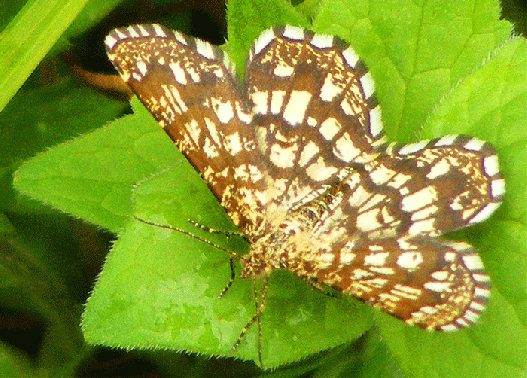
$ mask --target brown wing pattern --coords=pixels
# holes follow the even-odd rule
[[[341,40],[335,37],[318,35],[303,29],[288,26],[266,30],[254,44],[249,55],[245,79],[247,96],[254,110],[253,124],[256,129],[259,154],[270,175],[269,186],[270,192],[275,194],[265,206],[279,207],[286,211],[295,209],[308,202],[344,178],[353,165],[372,160],[376,155],[376,149],[384,142],[380,110],[375,96],[373,80],[355,52]],[[270,188],[280,188],[274,192]]]
[[[357,168],[339,185],[340,197],[334,199],[314,227],[314,234],[322,238],[337,228],[341,227],[362,235],[368,239],[393,238],[403,235],[415,235],[422,234],[436,236],[484,221],[496,210],[502,201],[505,190],[504,179],[499,170],[498,160],[494,150],[489,144],[474,138],[462,136],[447,136],[439,139],[402,146],[390,145],[376,160]]]
[[[505,189],[494,148],[478,139],[462,136],[448,136],[436,140],[401,146],[390,145],[376,160],[353,172],[335,189],[330,192],[331,198],[322,197],[306,207],[322,209],[311,233],[317,252],[304,254],[297,268],[299,274],[336,288],[403,320],[407,323],[429,329],[450,331],[472,325],[485,307],[490,291],[490,280],[477,253],[470,245],[443,240],[438,235],[484,221],[494,212],[501,202]]]
[[[490,280],[476,251],[468,244],[444,240],[440,238],[431,238],[423,235],[370,240],[361,238],[353,239],[341,243],[339,248],[333,249],[331,257],[321,254],[304,260],[304,270],[312,273],[307,277],[335,288],[404,321],[408,324],[431,330],[451,331],[467,327],[475,323],[485,306],[490,294]]]
[[[123,78],[194,167],[202,176],[211,190],[220,201],[236,224],[242,226],[253,221],[250,217],[256,214],[240,206],[238,199],[243,196],[237,190],[241,187],[253,190],[264,187],[263,174],[254,159],[256,144],[252,116],[247,103],[242,97],[236,82],[236,74],[233,66],[222,51],[208,43],[165,28],[159,25],[135,25],[125,28],[115,29],[107,37],[105,42],[109,57]]]

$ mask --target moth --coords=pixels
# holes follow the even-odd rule
[[[372,76],[355,51],[345,42],[334,36],[320,35],[298,27],[282,26],[265,30],[250,48],[242,86],[227,55],[211,44],[153,24],[114,29],[105,40],[108,56],[122,77],[201,176],[234,223],[251,244],[249,253],[240,258],[242,278],[265,279],[276,269],[290,270],[316,288],[332,287],[412,325],[429,330],[453,331],[475,324],[490,295],[490,280],[476,251],[468,244],[445,239],[440,235],[485,221],[499,206],[506,190],[495,150],[490,144],[469,136],[453,135],[406,145],[389,144],[384,137],[381,112]],[[264,310],[265,286],[254,320]]]

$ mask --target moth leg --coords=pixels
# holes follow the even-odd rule
[[[241,332],[236,342],[232,348],[230,352],[234,352],[238,347],[248,331],[255,322],[257,325],[257,345],[258,361],[261,368],[263,368],[262,356],[261,349],[261,316],[265,308],[265,304],[268,288],[268,275],[264,276],[264,280],[259,302],[256,298],[257,298],[255,285],[255,281],[253,279],[253,291],[255,307],[255,315],[251,319],[244,327]]]
[[[334,292],[337,290],[315,280],[314,280],[307,278],[303,278],[303,281],[316,291],[332,298],[339,298],[341,293],[339,292]]]
[[[212,242],[194,235],[191,233],[182,229],[168,225],[158,224],[140,218],[134,215],[134,219],[142,223],[152,226],[160,228],[167,229],[178,232],[187,236],[193,239],[197,240],[213,247],[223,252],[227,253],[230,257],[231,261],[234,259],[239,259],[239,256],[234,252],[228,250]]]
[[[224,230],[218,230],[201,224],[197,222],[187,218],[187,222],[191,224],[193,226],[200,229],[213,234],[220,234],[226,236],[227,238],[233,236],[238,236],[243,238],[246,239],[246,237],[241,231],[237,230],[232,231]]]
[[[231,272],[231,276],[229,281],[225,287],[220,293],[218,296],[218,298],[222,298],[230,288],[232,285],[234,281],[236,276],[235,277],[234,262],[233,258],[232,256],[229,260],[230,268]]]

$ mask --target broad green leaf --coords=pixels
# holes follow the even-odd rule
[[[269,1],[261,0],[253,0],[249,1],[239,0],[230,0],[228,10],[228,49],[229,53],[236,65],[240,77],[243,76],[247,54],[253,42],[259,35],[262,31],[271,27],[287,24],[304,27],[308,27],[308,24],[304,17],[286,0],[273,0]],[[246,21],[251,19],[251,23]]]
[[[15,186],[22,192],[57,208],[112,231],[117,232],[131,212],[131,194],[133,185],[156,172],[174,164],[181,155],[144,109],[140,107],[145,114],[141,117],[127,116],[94,132],[53,148],[31,159],[18,170],[15,176]]]
[[[26,160],[54,145],[64,142],[79,134],[91,131],[104,124],[109,117],[115,117],[121,114],[126,107],[121,101],[111,100],[100,94],[86,88],[80,88],[70,80],[63,80],[50,86],[26,89],[20,90],[0,114],[0,152],[0,168],[2,175],[0,182],[0,206],[4,211],[23,212],[49,212],[41,205],[37,211],[35,207],[36,201],[26,202],[27,197],[18,195],[13,188],[12,173]],[[26,192],[36,199],[40,198],[37,188],[33,187],[32,182],[25,186],[19,175],[16,185],[21,184],[17,189],[22,192]]]
[[[527,43],[523,38],[507,41],[488,61],[459,84],[436,108],[423,127],[422,134],[427,137],[457,133],[470,134],[491,142],[498,150],[503,172],[508,184],[508,192],[505,203],[495,216],[484,224],[467,231],[464,237],[476,246],[484,261],[493,283],[492,297],[480,323],[472,329],[443,337],[422,335],[408,330],[403,338],[387,336],[386,340],[392,351],[416,376],[430,376],[430,371],[442,372],[439,376],[448,376],[448,372],[457,372],[458,376],[473,376],[468,366],[484,364],[478,375],[482,377],[518,376],[527,361],[526,301],[527,287],[525,268],[527,261],[525,214],[525,175],[521,174],[525,165],[524,153],[527,140],[527,131],[523,126],[527,111]],[[418,348],[424,351],[418,355],[420,359],[426,354],[426,369],[423,361],[415,358],[415,352],[411,357],[404,355]],[[468,360],[473,360],[473,365],[464,364]],[[464,358],[453,358],[463,354]],[[429,345],[428,350],[422,345]]]
[[[492,143],[497,149],[508,187],[506,202],[498,213],[486,224],[467,231],[464,239],[473,243],[481,253],[494,283],[493,296],[479,326],[452,335],[430,334],[409,328],[384,315],[376,313],[384,338],[396,359],[407,373],[417,377],[474,377],[473,366],[482,366],[476,375],[484,377],[518,376],[527,359],[525,320],[527,288],[525,280],[526,246],[517,237],[526,233],[523,216],[525,212],[525,180],[523,175],[525,135],[523,124],[527,111],[526,45],[523,39],[507,40],[510,28],[497,18],[498,6],[496,2],[480,2],[474,7],[456,2],[440,1],[398,10],[369,5],[346,7],[341,3],[341,17],[353,30],[347,30],[333,17],[336,2],[325,2],[332,5],[326,17],[324,8],[315,24],[334,30],[342,36],[349,35],[352,44],[359,52],[374,74],[383,111],[387,135],[397,135],[397,142],[439,137],[443,135],[461,133],[479,137]],[[408,39],[389,39],[405,30],[414,27],[417,33],[408,33]],[[520,222],[510,231],[508,217]],[[382,22],[374,23],[373,19],[378,11]],[[424,15],[422,19],[411,17],[412,13]],[[385,47],[386,41],[394,42]]]
[[[388,0],[328,0],[323,2],[313,26],[315,31],[338,35],[348,41],[363,59],[376,81],[377,95],[383,110],[383,118],[387,135],[397,142],[408,142],[415,141],[424,122],[439,100],[444,96],[468,74],[480,66],[493,50],[500,46],[510,37],[511,27],[508,22],[500,20],[499,2],[495,0],[474,1],[436,0],[432,1]]]

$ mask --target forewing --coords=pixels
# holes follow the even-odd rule
[[[319,198],[319,202],[328,202],[324,206],[324,211],[315,225],[313,234],[318,238],[337,240],[345,232],[349,235],[359,234],[371,240],[383,238],[394,238],[398,236],[424,234],[434,236],[452,231],[481,222],[489,217],[498,207],[502,201],[505,190],[504,180],[499,170],[498,160],[494,150],[490,145],[474,138],[462,136],[448,136],[439,139],[398,147],[392,145],[374,161],[362,167],[356,167],[344,181],[334,189],[335,193],[329,198]]]
[[[379,162],[400,177],[400,182],[393,178],[383,182],[386,178],[380,178],[375,184],[386,187],[390,186],[397,189],[400,199],[400,213],[406,215],[407,221],[403,224],[402,231],[409,234],[422,234],[439,235],[481,222],[489,218],[500,205],[505,193],[505,181],[500,171],[498,160],[495,150],[490,144],[469,136],[451,135],[434,140],[403,146],[390,146],[387,151],[388,155]],[[377,174],[373,171],[369,175],[371,179]]]
[[[156,25],[135,25],[125,28],[115,29],[107,37],[105,42],[109,57],[123,78],[194,167],[203,177],[214,194],[220,201],[236,224],[241,225],[248,221],[249,213],[240,206],[237,193],[239,187],[249,188],[263,177],[254,159],[255,141],[254,128],[250,125],[252,117],[236,83],[234,68],[222,51],[208,43]]]
[[[320,35],[296,27],[286,26],[265,30],[254,44],[249,55],[245,80],[248,97],[253,108],[258,147],[262,161],[269,173],[268,193],[264,196],[268,201],[264,206],[274,205],[292,211],[310,201],[347,176],[351,166],[372,160],[376,155],[376,150],[384,142],[380,110],[375,96],[373,80],[355,52],[345,43],[336,37]]]
[[[319,253],[306,260],[306,271],[312,271],[317,282],[331,286],[410,324],[430,330],[451,331],[469,326],[475,323],[483,310],[490,294],[490,281],[477,254],[470,245],[421,235],[394,239],[386,239],[371,241],[364,239],[350,239],[330,254]]]

